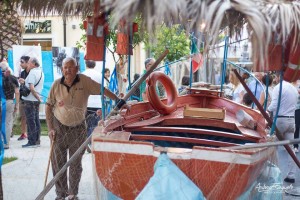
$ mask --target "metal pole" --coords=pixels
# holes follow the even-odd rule
[[[102,76],[101,91],[101,95],[102,111],[102,119],[105,120],[106,112],[106,107],[104,95],[104,77],[105,73],[106,61],[106,35],[105,31],[103,31],[104,37],[104,44],[103,59]]]
[[[131,87],[131,57],[130,50],[132,46],[133,29],[132,27],[134,25],[131,23],[129,23],[128,28],[129,28],[128,49],[128,84],[129,82],[128,88],[130,91]]]
[[[228,36],[226,36],[225,39],[224,53],[223,60],[222,71],[221,76],[222,74],[221,79],[221,83],[220,96],[222,95],[223,89],[223,84],[225,83],[226,71],[227,56],[228,52],[227,54],[228,50]]]
[[[63,17],[63,33],[64,43],[64,47],[66,47],[66,17]]]
[[[291,140],[287,140],[272,142],[265,143],[253,144],[237,146],[229,147],[225,147],[221,149],[224,149],[236,150],[247,149],[259,148],[270,147],[283,145],[296,144],[300,143],[300,139],[293,139]]]
[[[193,78],[192,66],[193,56],[192,56],[191,57],[190,66],[190,75],[189,84],[189,88],[193,87],[192,86]],[[193,36],[194,38],[194,33],[192,33],[190,39],[191,37],[190,41],[191,40],[191,56],[192,54],[193,52],[192,53],[193,47],[193,38],[194,40]]]

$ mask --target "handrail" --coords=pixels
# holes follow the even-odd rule
[[[247,70],[241,67],[230,61],[227,60],[225,61],[237,68],[243,71],[244,72],[245,72],[250,75],[250,76],[256,80],[256,83],[259,83],[261,86],[265,94],[265,90],[262,83],[251,73]],[[255,93],[254,95],[256,95]]]

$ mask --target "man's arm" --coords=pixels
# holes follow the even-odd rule
[[[38,93],[36,92],[33,84],[29,84],[29,88],[34,97],[40,102],[41,102],[41,99]]]
[[[268,108],[266,109],[271,112],[277,111],[276,110],[278,106],[278,100],[279,94],[278,87],[276,87],[273,89],[271,102]]]
[[[113,93],[109,90],[105,88],[104,89],[104,95],[110,98],[111,99],[116,101],[117,99],[118,101],[118,97]]]
[[[104,95],[110,98],[111,99],[116,101],[116,105],[120,110],[123,106],[128,109],[130,108],[126,105],[126,101],[124,99],[120,98],[119,98],[113,93],[109,90],[105,88],[104,89]]]
[[[16,103],[14,108],[14,112],[16,112],[19,106],[20,96],[19,89],[17,86],[15,89],[15,95]]]

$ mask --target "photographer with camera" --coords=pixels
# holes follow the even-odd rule
[[[22,85],[20,87],[20,92],[24,101],[25,114],[26,118],[27,125],[28,139],[28,143],[21,147],[30,147],[40,145],[40,139],[41,129],[39,117],[39,107],[41,100],[40,93],[42,92],[44,81],[44,75],[38,59],[34,57],[31,57],[28,62],[29,73],[25,80],[20,77],[19,81]]]
[[[21,134],[18,140],[22,140],[27,138],[27,128],[25,112],[24,102],[22,98],[22,96],[20,93],[19,113],[19,114],[21,122]],[[20,65],[22,69],[22,70],[19,77],[20,78],[25,80],[28,75],[30,70],[29,71],[28,62],[30,58],[29,56],[21,56],[20,61]]]

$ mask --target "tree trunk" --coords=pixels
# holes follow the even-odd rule
[[[15,6],[11,5],[6,5],[4,2],[0,1],[0,37],[1,41],[0,52],[0,60],[1,62],[4,57],[7,57],[7,51],[12,48],[12,45],[20,44],[23,26],[16,9]]]

